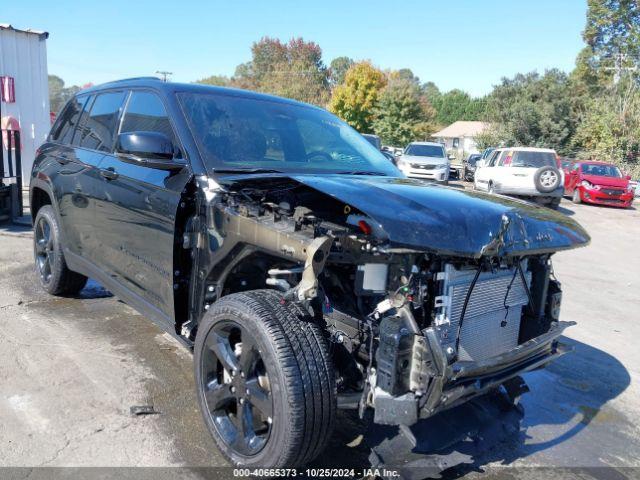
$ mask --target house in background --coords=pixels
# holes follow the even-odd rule
[[[49,33],[42,31],[17,29],[8,24],[0,23],[0,121],[3,132],[3,147],[6,152],[7,142],[7,130],[20,129],[23,186],[27,186],[36,151],[45,139],[51,127],[49,99],[46,42]]]
[[[487,122],[475,121],[457,121],[440,131],[431,135],[437,141],[444,144],[448,152],[455,154],[457,158],[462,158],[474,153],[479,153],[477,145],[476,137],[484,131],[488,126]]]

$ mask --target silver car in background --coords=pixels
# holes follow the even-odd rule
[[[412,142],[406,148],[397,161],[397,166],[407,177],[431,180],[444,183],[447,183],[449,178],[450,162],[443,145],[439,143],[429,142]]]

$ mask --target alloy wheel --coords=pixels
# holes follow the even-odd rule
[[[545,170],[540,176],[540,182],[545,188],[550,188],[556,185],[558,181],[558,177],[556,173],[552,170]]]
[[[55,259],[54,242],[51,225],[46,218],[42,217],[37,222],[34,234],[35,238],[35,246],[36,266],[42,282],[46,284],[50,282]]]
[[[273,420],[273,403],[270,384],[265,365],[253,336],[244,328],[231,320],[216,324],[208,333],[204,342],[206,349],[202,356],[201,385],[209,416],[220,437],[226,444],[240,455],[249,456],[257,454],[265,445],[269,437]]]

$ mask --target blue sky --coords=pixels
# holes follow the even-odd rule
[[[263,36],[277,37],[285,40],[297,35],[321,45],[326,64],[334,57],[345,55],[358,59],[369,59],[381,69],[410,67],[423,81],[433,81],[443,90],[460,88],[474,95],[484,95],[505,76],[555,67],[568,71],[573,68],[576,55],[583,46],[581,34],[585,22],[586,0],[469,0],[377,1],[322,0],[318,1],[239,0],[226,2],[199,0],[166,1],[154,0],[105,0],[90,2],[63,0],[1,0],[0,23],[10,23],[19,28],[41,29],[50,32],[48,44],[49,73],[60,75],[67,84],[99,83],[118,78],[154,74],[156,70],[174,71],[173,80],[189,82],[213,74],[232,75],[236,65],[249,60],[251,43]]]

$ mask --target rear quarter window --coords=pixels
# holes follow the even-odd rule
[[[53,141],[65,144],[71,143],[75,130],[76,126],[89,97],[87,96],[83,96],[81,97],[75,97],[70,100],[59,117],[51,132],[50,139]]]
[[[555,153],[549,152],[527,151],[516,151],[512,161],[512,166],[528,167],[537,168],[545,166],[557,166]]]

